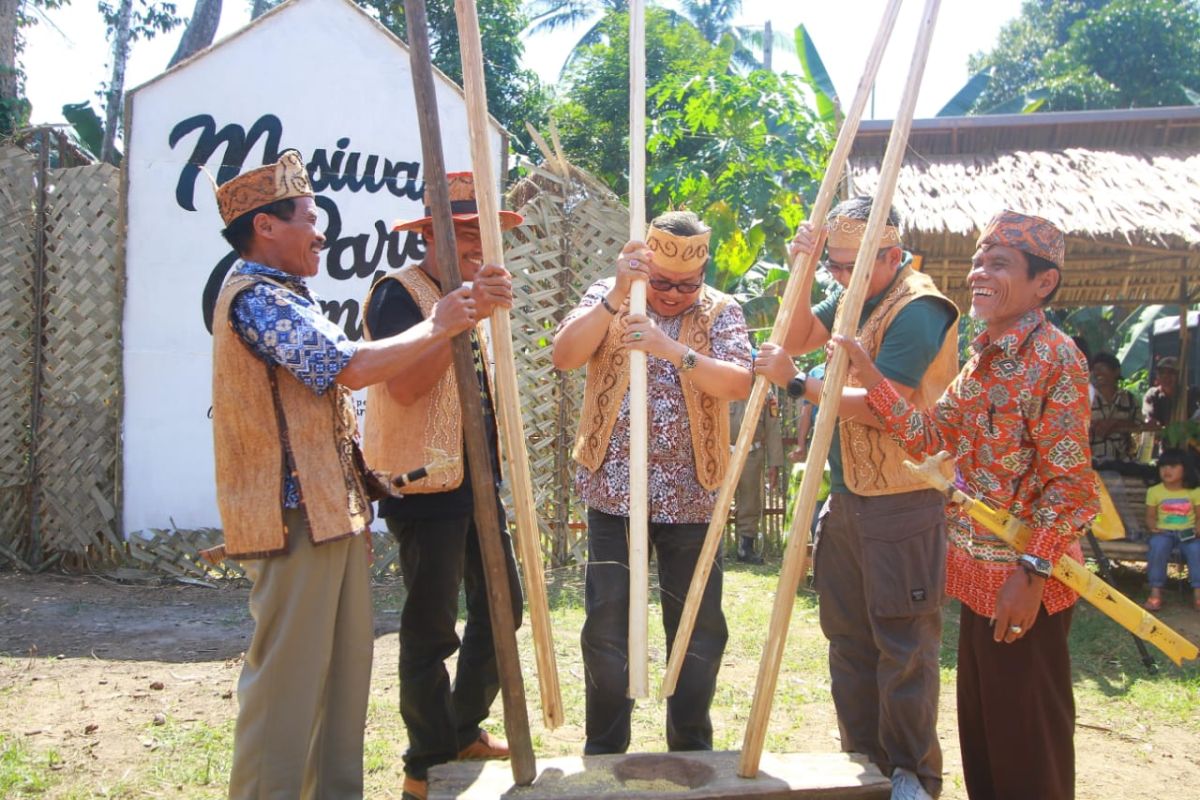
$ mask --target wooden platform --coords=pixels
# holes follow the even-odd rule
[[[724,798],[835,800],[887,800],[890,796],[891,782],[862,756],[841,753],[763,754],[757,779],[744,779],[736,775],[739,752],[702,752],[563,757],[538,760],[538,776],[530,787],[514,787],[508,762],[453,762],[435,767],[430,771],[429,800],[500,800],[608,800],[618,798],[638,798],[644,800],[717,800]]]

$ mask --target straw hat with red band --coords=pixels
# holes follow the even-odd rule
[[[472,172],[447,173],[452,216],[455,223],[478,222],[479,216],[473,174]],[[392,228],[397,231],[409,231],[418,230],[433,225],[430,206],[424,206],[424,217],[408,220],[397,220]],[[518,227],[524,220],[523,216],[514,212],[502,210],[498,212],[502,231]]]

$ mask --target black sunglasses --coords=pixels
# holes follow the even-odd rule
[[[702,282],[690,283],[683,282],[679,283],[670,281],[660,278],[649,278],[649,284],[657,291],[665,292],[674,289],[683,294],[690,294],[699,290],[703,284]]]

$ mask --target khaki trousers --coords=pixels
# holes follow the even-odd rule
[[[734,497],[736,513],[735,527],[738,536],[754,540],[758,538],[763,511],[765,486],[765,476],[764,472],[765,452],[764,447],[758,446],[748,452],[744,468],[737,484]]]
[[[373,618],[366,544],[362,535],[313,547],[303,513],[285,509],[290,551],[286,555],[246,562],[247,573],[254,581],[249,603],[255,629],[238,685],[239,711],[236,726],[229,795],[232,800],[360,800],[363,796],[363,743],[373,651]]]

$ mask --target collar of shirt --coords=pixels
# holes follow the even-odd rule
[[[978,335],[972,342],[972,347],[976,353],[981,353],[990,346],[994,345],[1000,349],[1005,357],[1015,359],[1022,344],[1033,332],[1045,322],[1045,317],[1043,309],[1039,307],[1029,311],[1020,317],[1016,325],[1007,331],[993,342],[986,331]]]
[[[306,297],[310,294],[303,278],[253,261],[243,261],[239,267],[235,270],[235,274],[251,275],[264,277],[283,284],[293,291]]]

